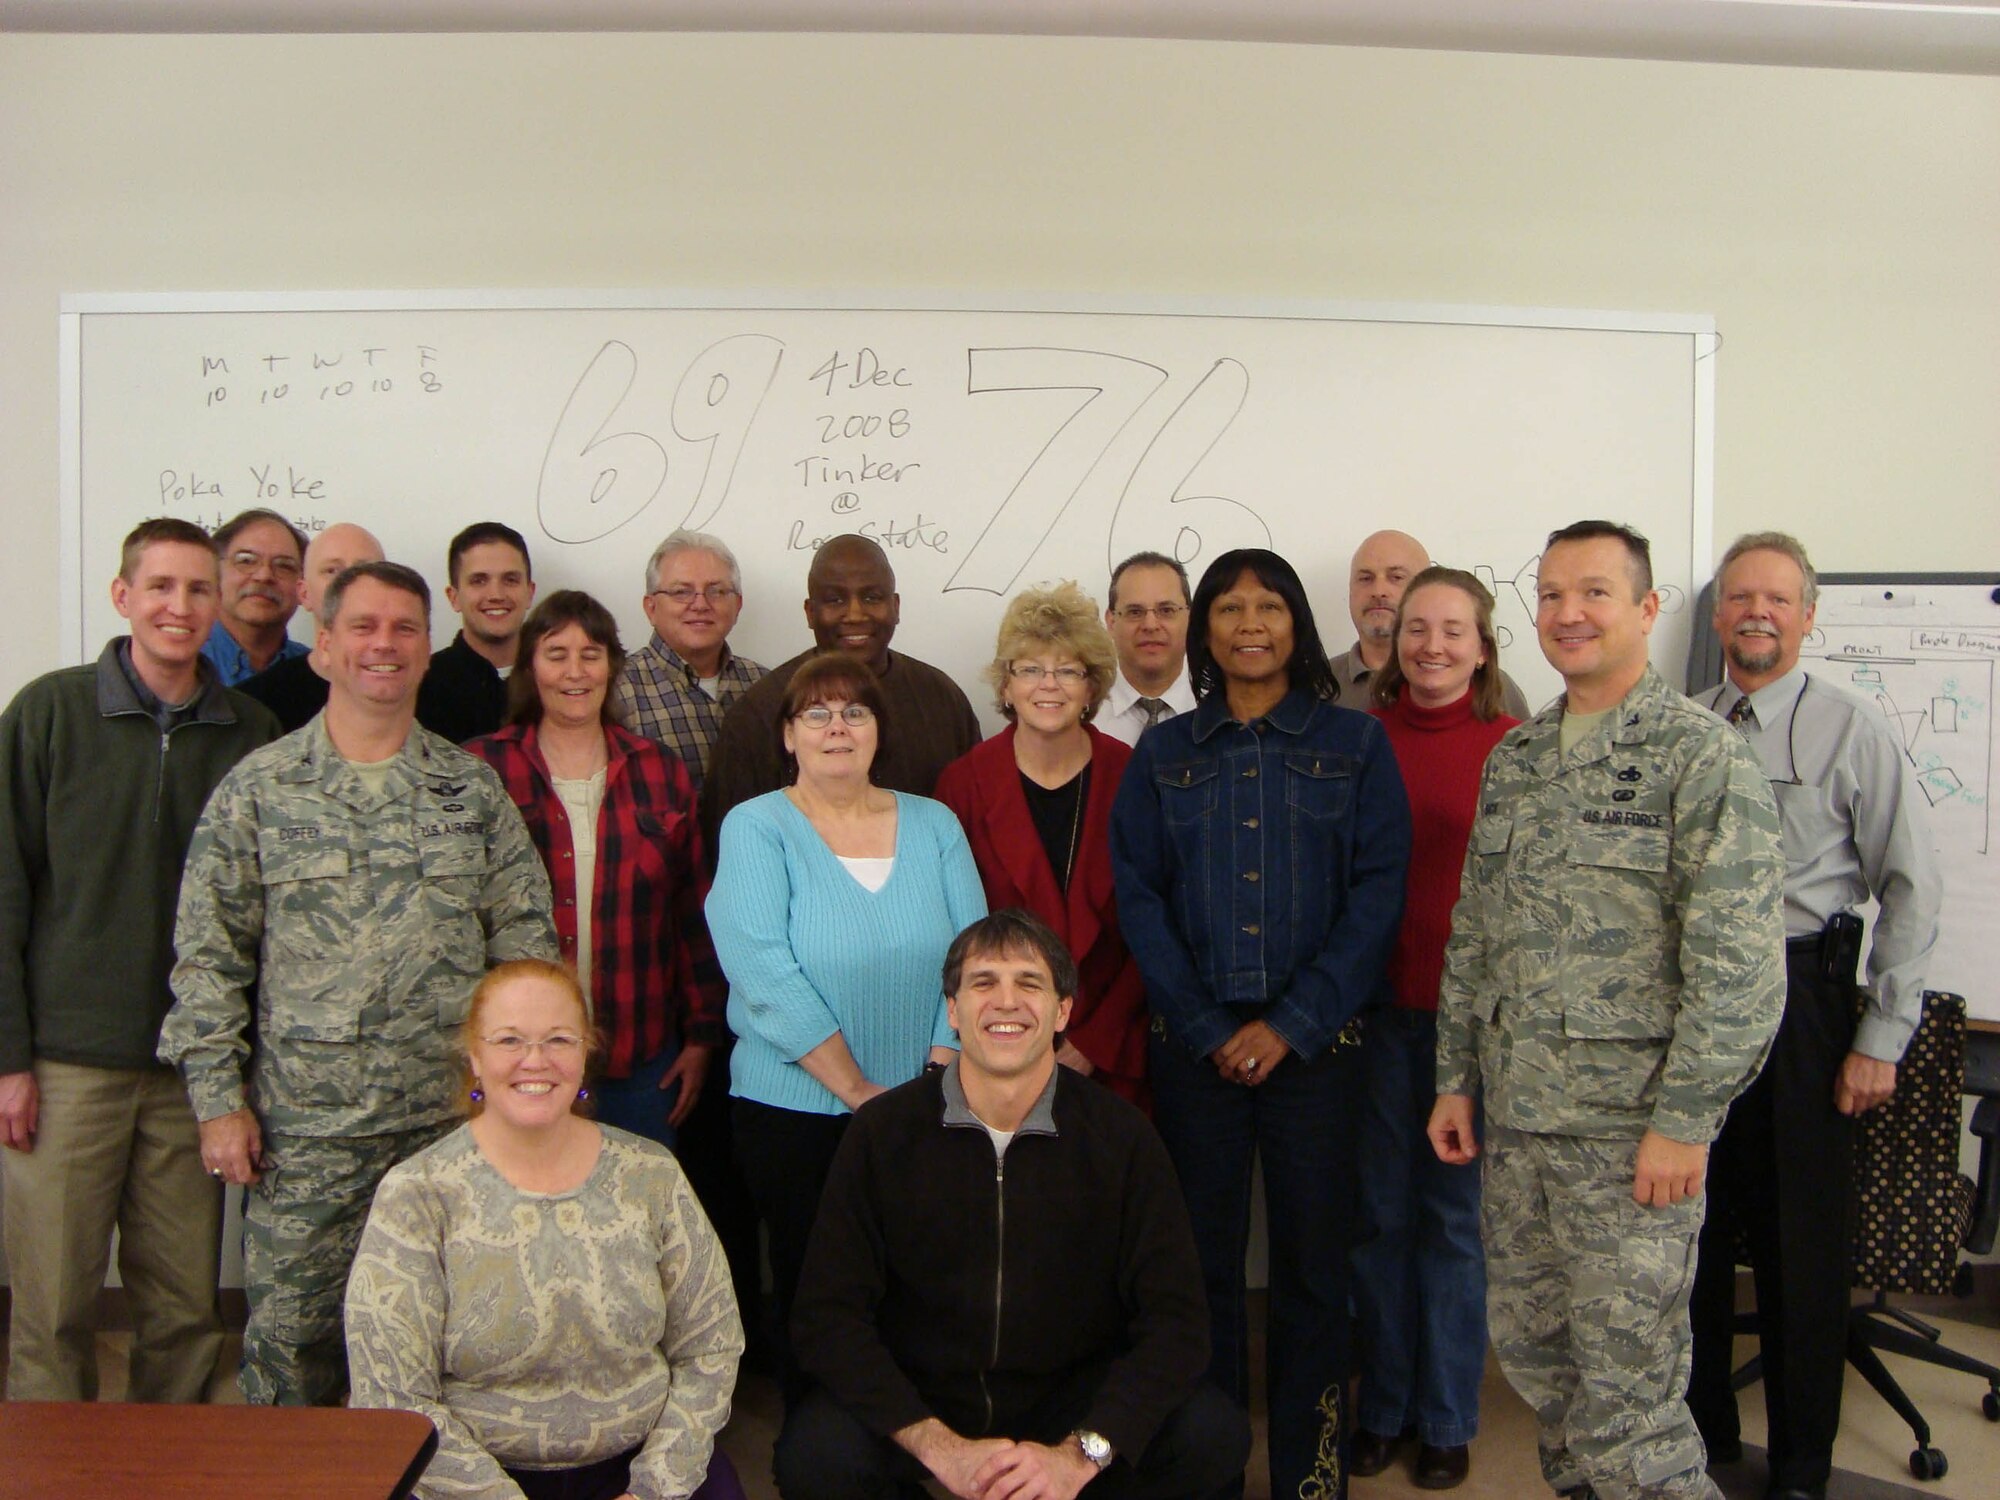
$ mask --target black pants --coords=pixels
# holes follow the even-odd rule
[[[896,1500],[929,1477],[921,1464],[892,1440],[876,1435],[823,1390],[814,1389],[790,1410],[776,1446],[773,1463],[782,1500]],[[1215,1386],[1205,1382],[1167,1418],[1136,1465],[1122,1454],[1086,1489],[1094,1500],[1201,1500],[1241,1481],[1250,1446],[1250,1426],[1244,1412]],[[1012,1437],[1054,1445],[1076,1429],[1087,1410],[1093,1388],[1059,1390],[1015,1427]]]
[[[1856,1028],[1854,986],[1821,978],[1818,947],[1789,948],[1786,1011],[1765,1069],[1732,1106],[1710,1156],[1707,1212],[1691,1309],[1693,1358],[1688,1404],[1710,1446],[1739,1441],[1739,1413],[1730,1387],[1737,1237],[1747,1242],[1754,1278],[1773,1488],[1824,1489],[1840,1414],[1848,1317],[1854,1182],[1854,1122],[1834,1107],[1835,1084]]]
[[[786,1406],[789,1410],[805,1387],[792,1352],[789,1323],[808,1241],[832,1160],[851,1118],[789,1110],[739,1098],[733,1100],[732,1122],[737,1163],[766,1231],[773,1286],[775,1326],[770,1332]]]
[[[704,1089],[694,1109],[680,1127],[675,1153],[724,1250],[750,1347],[746,1351],[746,1363],[769,1358],[768,1336],[765,1329],[762,1266],[756,1210],[733,1154],[732,1100],[728,1093],[731,1043],[714,1051]]]

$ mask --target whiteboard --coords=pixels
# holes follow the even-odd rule
[[[1670,673],[1685,656],[1694,568],[1711,550],[1713,321],[1702,316],[1252,302],[771,296],[706,292],[73,294],[62,310],[62,640],[69,659],[88,660],[120,625],[104,597],[119,539],[141,517],[168,512],[208,523],[261,502],[313,529],[358,520],[441,587],[447,539],[469,520],[501,519],[527,535],[541,588],[586,587],[614,610],[629,646],[644,642],[642,564],[660,538],[680,524],[718,532],[740,554],[747,597],[735,647],[770,664],[810,644],[799,607],[810,550],[825,536],[860,530],[889,549],[903,602],[898,646],[947,670],[987,709],[978,682],[1003,597],[1029,582],[1071,576],[1100,598],[1111,562],[1143,547],[1173,552],[1194,571],[1232,545],[1273,545],[1303,573],[1331,651],[1351,641],[1344,575],[1355,544],[1382,525],[1415,532],[1440,560],[1479,569],[1496,585],[1505,666],[1538,704],[1560,686],[1533,641],[1533,568],[1547,531],[1582,516],[1612,516],[1649,534],[1665,604],[1653,655]],[[438,642],[457,628],[440,607]]]
[[[1926,986],[1963,995],[1971,1016],[2000,1021],[2000,983],[1996,983],[1992,944],[2000,928],[2000,861],[1992,803],[1996,777],[1995,692],[2000,656],[2000,574],[1921,577],[1822,576],[1816,623],[1801,652],[1810,672],[1844,683],[1876,703],[1897,733],[1927,804],[1945,883],[1940,942]]]

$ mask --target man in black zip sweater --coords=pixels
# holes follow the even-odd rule
[[[1250,1441],[1246,1415],[1201,1376],[1209,1360],[1205,1298],[1184,1204],[1165,1150],[1141,1113],[1086,1077],[1056,1065],[1054,1052],[1077,986],[1076,966],[1054,933],[1029,913],[1009,909],[980,920],[954,940],[942,977],[961,1058],[872,1101],[858,1113],[834,1161],[805,1265],[792,1324],[797,1356],[817,1387],[788,1415],[774,1467],[784,1500],[892,1500],[906,1486],[933,1478],[961,1500],[1070,1500],[1086,1487],[1105,1500],[1194,1500],[1241,1476]]]

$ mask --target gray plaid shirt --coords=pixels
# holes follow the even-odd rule
[[[701,793],[709,760],[726,710],[769,670],[764,666],[724,650],[713,699],[702,689],[694,669],[654,632],[647,645],[629,656],[612,694],[612,710],[620,725],[675,752],[685,765],[698,798]]]

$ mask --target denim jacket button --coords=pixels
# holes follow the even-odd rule
[[[1249,829],[1256,829],[1259,825],[1259,819],[1255,817],[1246,819],[1243,826]]]
[[[1261,929],[1259,925],[1255,924],[1245,925],[1241,930],[1247,935],[1254,936],[1260,935]]]
[[[1256,778],[1258,774],[1258,766],[1252,765],[1245,770],[1243,774],[1245,779],[1252,779]]]

